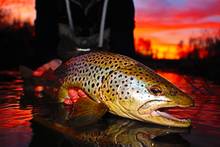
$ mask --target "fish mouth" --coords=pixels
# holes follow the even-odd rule
[[[183,114],[182,113],[178,115],[170,114],[170,112],[173,112],[169,110],[175,109],[178,110],[190,107],[193,105],[178,105],[175,103],[171,101],[157,100],[151,100],[142,105],[138,110],[138,112],[142,119],[146,120],[144,121],[149,121],[157,124],[174,127],[189,127],[191,124],[191,120],[188,118],[184,118],[187,116]]]

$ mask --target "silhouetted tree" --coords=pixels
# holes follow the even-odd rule
[[[184,42],[185,41],[181,40],[180,41],[177,45],[177,49],[179,53],[180,58],[186,58],[187,54],[186,50],[185,52],[184,49]]]
[[[203,37],[191,38],[189,40],[189,46],[192,50],[193,51],[188,54],[187,58],[193,59],[197,59],[201,58],[202,53],[203,54],[207,54],[206,57],[207,58],[212,58],[220,56],[220,32],[219,30],[216,36],[211,36],[204,38]]]
[[[151,41],[147,39],[141,38],[139,38],[137,42],[137,50],[136,48],[137,53],[147,57],[150,58],[152,58],[153,54],[151,45]]]

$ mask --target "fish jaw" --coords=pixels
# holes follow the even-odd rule
[[[148,102],[147,102],[138,109],[137,118],[138,119],[144,121],[150,122],[162,125],[174,127],[189,127],[191,124],[191,120],[189,119],[181,119],[174,116],[166,112],[164,112],[158,109],[165,108],[179,107],[184,108],[190,107],[194,104],[190,104],[180,105],[168,100],[153,100]]]

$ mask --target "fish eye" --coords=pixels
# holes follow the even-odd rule
[[[161,96],[163,93],[162,89],[160,89],[162,88],[157,85],[155,85],[151,86],[149,89],[148,87],[148,91],[152,94],[156,96]]]

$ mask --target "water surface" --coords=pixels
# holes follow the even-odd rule
[[[31,94],[24,93],[24,83],[18,71],[0,71],[0,142],[2,147],[7,146],[18,147],[51,145],[55,146],[70,145],[74,146],[81,145],[94,146],[115,145],[119,144],[123,145],[144,146],[144,145],[153,146],[220,146],[220,99],[220,86],[213,83],[200,77],[196,77],[184,75],[172,72],[156,71],[169,80],[194,98],[196,104],[194,108],[184,110],[184,115],[190,117],[192,120],[192,127],[189,129],[176,129],[158,126],[158,125],[147,124],[127,119],[118,118],[110,115],[105,117],[101,120],[91,126],[87,126],[80,130],[76,129],[66,136],[39,125],[31,121],[33,119],[33,115],[44,112],[48,113],[52,107],[45,107],[45,98],[37,91],[40,91],[40,87],[36,88],[36,91]],[[57,129],[65,130],[62,127]],[[63,111],[62,107],[58,109]],[[57,115],[54,112],[54,117]]]

